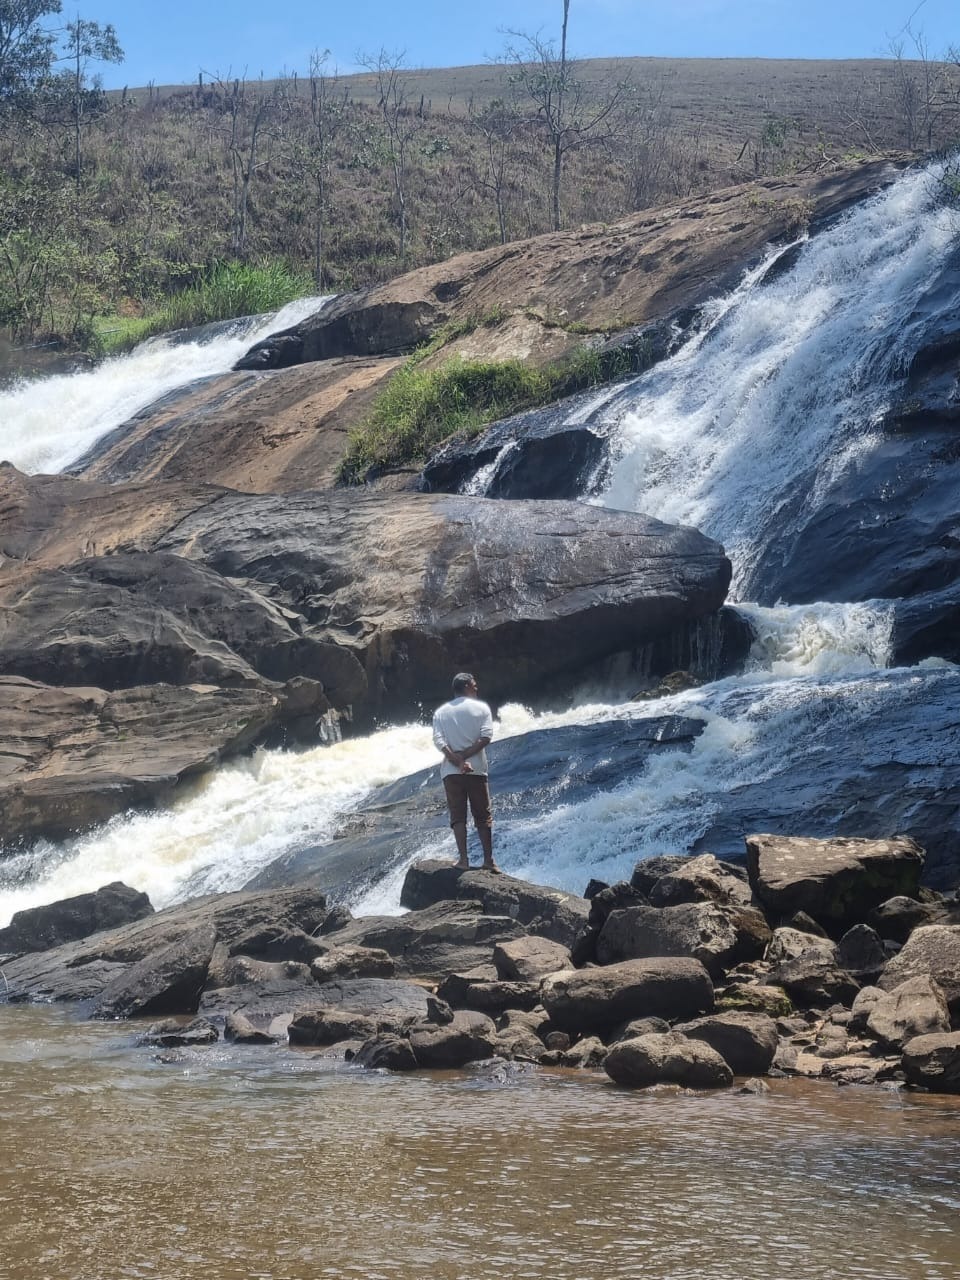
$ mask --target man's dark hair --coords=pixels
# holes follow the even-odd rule
[[[454,677],[452,683],[453,692],[458,695],[463,694],[468,687],[476,681],[472,674],[460,672]]]

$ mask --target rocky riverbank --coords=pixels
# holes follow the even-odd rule
[[[919,887],[924,854],[912,839],[825,841],[757,835],[746,838],[746,867],[712,857],[665,856],[640,862],[629,883],[588,885],[583,897],[511,878],[427,861],[410,867],[402,891],[406,915],[356,919],[313,888],[219,895],[154,913],[142,895],[121,885],[19,915],[0,935],[5,1001],[72,1001],[89,1018],[138,1020],[138,1035],[165,1053],[190,1054],[223,1036],[237,1043],[264,1046],[284,1041],[334,1055],[356,1066],[400,1071],[446,1067],[499,1057],[552,1067],[600,1069],[623,1086],[729,1087],[737,1079],[761,1090],[763,1075],[797,1075],[845,1084],[878,1084],[960,1093],[960,901]]]

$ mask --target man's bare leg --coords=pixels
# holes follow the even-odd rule
[[[483,869],[496,873],[500,873],[500,869],[494,861],[492,847],[492,831],[490,827],[478,827],[478,833],[483,853]]]
[[[465,822],[459,822],[452,825],[458,853],[458,859],[455,866],[461,869],[467,869],[469,865],[467,853],[467,830]]]

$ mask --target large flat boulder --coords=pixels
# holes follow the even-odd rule
[[[0,844],[41,835],[57,840],[101,822],[128,808],[147,808],[170,801],[177,784],[252,746],[276,720],[281,698],[269,689],[157,684],[110,691],[94,688],[59,688],[18,677],[0,676],[0,733],[5,745],[0,770]]]
[[[399,715],[447,697],[450,670],[483,669],[485,693],[494,702],[560,687],[610,655],[681,635],[723,605],[731,571],[721,547],[693,530],[671,527],[645,516],[566,502],[505,504],[461,496],[338,492],[226,496],[183,520],[153,548],[197,560],[224,576],[256,583],[275,603],[302,615],[304,635],[341,644],[359,659],[368,676],[367,697],[358,709],[368,716]]]
[[[874,840],[850,838],[818,839],[757,834],[746,837],[748,871],[753,892],[769,911],[785,917],[802,910],[823,926],[842,933],[851,925],[861,922],[886,899],[898,895],[917,896],[924,859],[923,849],[909,837]]]
[[[551,1020],[558,1029],[579,1035],[608,1033],[621,1024],[636,1018],[654,1016],[670,1019],[687,1019],[712,1011],[714,1002],[713,986],[706,970],[699,961],[688,958],[663,957],[633,960],[591,969],[562,971],[545,979],[542,986],[542,1002]]]

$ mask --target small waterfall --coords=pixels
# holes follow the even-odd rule
[[[327,296],[296,300],[274,314],[254,320],[242,319],[224,332],[219,326],[215,337],[184,342],[160,337],[147,340],[130,353],[109,359],[90,371],[20,382],[0,390],[0,460],[9,461],[26,473],[55,473],[70,466],[89,450],[100,438],[167,393],[198,380],[227,372],[253,344],[312,315],[330,300]]]

